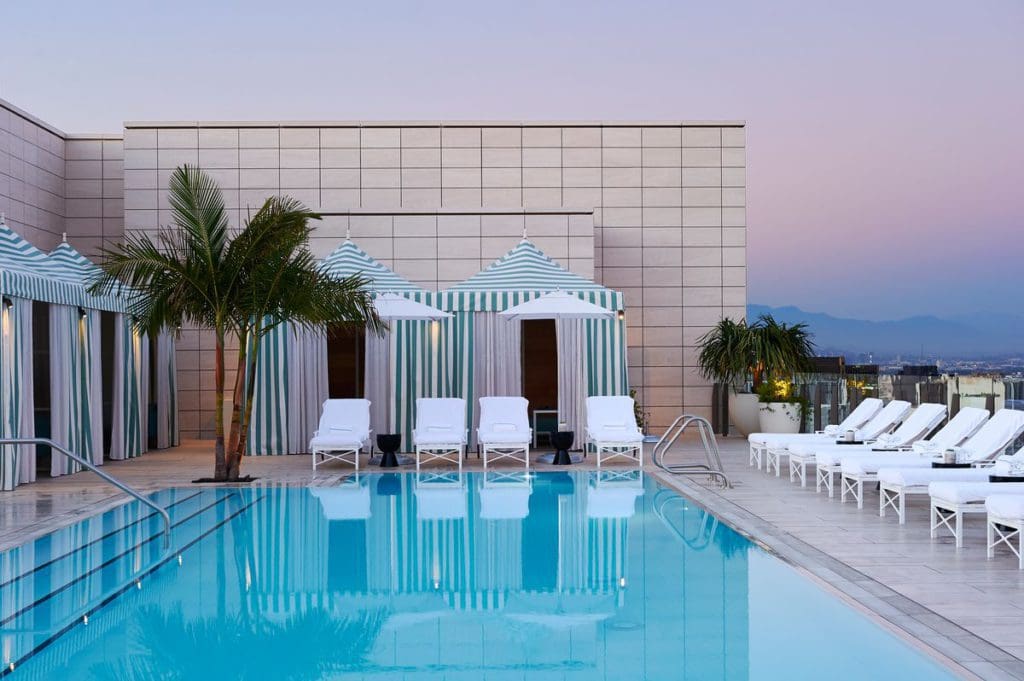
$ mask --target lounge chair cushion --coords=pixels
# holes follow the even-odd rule
[[[887,467],[915,468],[919,467],[931,469],[932,458],[928,457],[923,457],[915,453],[903,453],[899,452],[881,453],[853,453],[840,459],[841,470],[844,475],[874,475],[882,468]]]
[[[1010,493],[1024,493],[1024,482],[1020,483],[963,482],[959,483],[947,482],[934,482],[929,485],[929,493],[931,498],[960,504],[969,503],[981,503],[991,494],[1003,492]]]
[[[632,398],[624,396],[591,396],[586,399],[587,436],[592,442],[638,444],[643,442],[643,436],[636,424],[634,413],[635,404]]]
[[[1010,519],[1024,519],[1024,494],[1016,494],[996,493],[987,497],[985,504],[986,509],[991,516]]]
[[[882,468],[878,470],[878,480],[884,484],[908,487],[926,486],[933,482],[986,482],[991,470],[981,468],[963,469],[940,469],[932,468],[929,463],[927,467],[907,468]]]
[[[509,444],[526,445],[532,441],[532,430],[529,425],[527,399],[520,397],[481,397],[480,402],[481,411],[479,427],[477,431],[478,439],[481,444]]]
[[[327,434],[314,436],[310,442],[310,449],[323,450],[329,451],[333,448],[344,449],[358,448],[366,442],[366,438],[361,438],[356,434],[352,432],[331,431]]]
[[[419,446],[438,445],[453,445],[464,444],[466,441],[466,435],[464,431],[461,433],[450,428],[441,429],[435,428],[424,431],[414,430],[413,435],[415,444]]]

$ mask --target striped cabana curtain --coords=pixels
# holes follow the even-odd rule
[[[576,446],[582,448],[583,440],[582,434],[585,426],[585,399],[588,395],[587,390],[587,368],[583,355],[584,335],[584,320],[576,319],[561,319],[556,321],[556,331],[558,362],[558,411],[561,419],[565,421],[567,429],[578,434]]]
[[[275,455],[305,452],[318,422],[321,405],[327,397],[327,353],[326,334],[321,331],[302,330],[288,324],[280,324],[263,336],[258,346],[255,375],[245,380],[254,380],[253,406],[246,451],[250,455]]]
[[[616,318],[609,320],[585,320],[585,330],[584,353],[586,365],[587,396],[617,395],[625,395],[629,393],[626,354],[626,329],[624,320]]]
[[[98,315],[80,314],[80,308],[63,305],[51,305],[49,317],[50,350],[51,438],[57,443],[93,463],[102,463],[102,417],[101,400],[97,403],[93,384],[100,381],[99,375],[94,375],[94,369],[98,367],[98,342],[99,330]],[[51,458],[51,475],[57,476],[78,472],[82,466],[55,452]]]
[[[522,344],[521,322],[500,318],[496,312],[475,312],[474,317],[474,332],[473,363],[475,367],[474,376],[474,388],[471,399],[475,407],[480,396],[522,396]],[[473,409],[470,438],[470,447],[476,445],[476,430],[479,424],[479,409]]]
[[[148,345],[145,335],[136,328],[129,316],[118,312],[115,323],[114,372],[114,395],[110,458],[117,460],[137,457],[144,452],[148,429],[146,423],[148,394],[144,391],[148,383],[148,366],[145,361],[144,347]]]
[[[156,387],[157,423],[156,441],[158,450],[179,445],[177,387],[175,340],[172,332],[164,330],[156,338]]]
[[[2,304],[0,338],[0,416],[0,433],[6,437],[35,437],[32,338],[32,302],[28,299],[11,297],[10,305]],[[10,490],[19,484],[33,482],[36,477],[36,458],[34,445],[0,446],[0,490]]]

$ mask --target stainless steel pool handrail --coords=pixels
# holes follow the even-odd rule
[[[705,418],[691,414],[681,414],[669,426],[655,445],[652,451],[654,463],[667,472],[678,475],[705,475],[720,479],[725,487],[731,487],[731,483],[723,468],[715,434],[710,422]],[[695,425],[699,434],[707,463],[665,464],[663,457],[690,425]]]
[[[169,548],[172,524],[168,512],[163,508],[127,484],[106,473],[89,461],[73,453],[61,445],[47,438],[0,438],[0,446],[7,445],[46,445],[94,473],[104,480],[158,513],[163,520],[164,548]]]

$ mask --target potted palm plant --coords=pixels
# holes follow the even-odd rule
[[[699,339],[700,350],[698,364],[704,377],[729,387],[729,412],[731,422],[743,437],[753,432],[774,432],[763,426],[779,427],[769,415],[762,424],[761,412],[775,409],[774,405],[779,405],[778,411],[788,413],[790,409],[781,405],[791,403],[792,393],[791,389],[782,396],[779,390],[768,390],[774,385],[771,381],[781,380],[790,385],[792,375],[806,371],[815,350],[805,324],[789,325],[777,322],[771,315],[761,315],[754,323],[748,324],[743,320],[723,319]],[[799,430],[799,416],[795,426]],[[768,388],[761,388],[768,382]]]
[[[777,322],[771,315],[761,315],[755,325],[751,327],[751,353],[754,359],[753,367],[755,391],[758,395],[759,405],[759,423],[761,432],[771,432],[794,433],[799,431],[804,412],[804,400],[797,395],[792,377],[808,370],[814,353],[814,345],[805,324],[800,323],[792,325]]]
[[[728,409],[731,422],[743,437],[759,430],[758,396],[749,389],[749,381],[754,364],[752,350],[750,329],[745,320],[735,321],[724,317],[698,340],[701,349],[698,359],[698,365],[703,376],[711,381],[722,384],[728,388]]]

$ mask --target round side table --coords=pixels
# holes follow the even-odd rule
[[[395,434],[378,434],[376,437],[377,448],[381,451],[381,456],[379,466],[383,468],[391,468],[398,467],[402,463],[397,455],[397,452],[401,445],[401,434],[393,433]]]
[[[574,443],[574,431],[551,431],[551,441],[556,450],[552,463],[555,465],[570,465],[573,463],[568,451]]]

